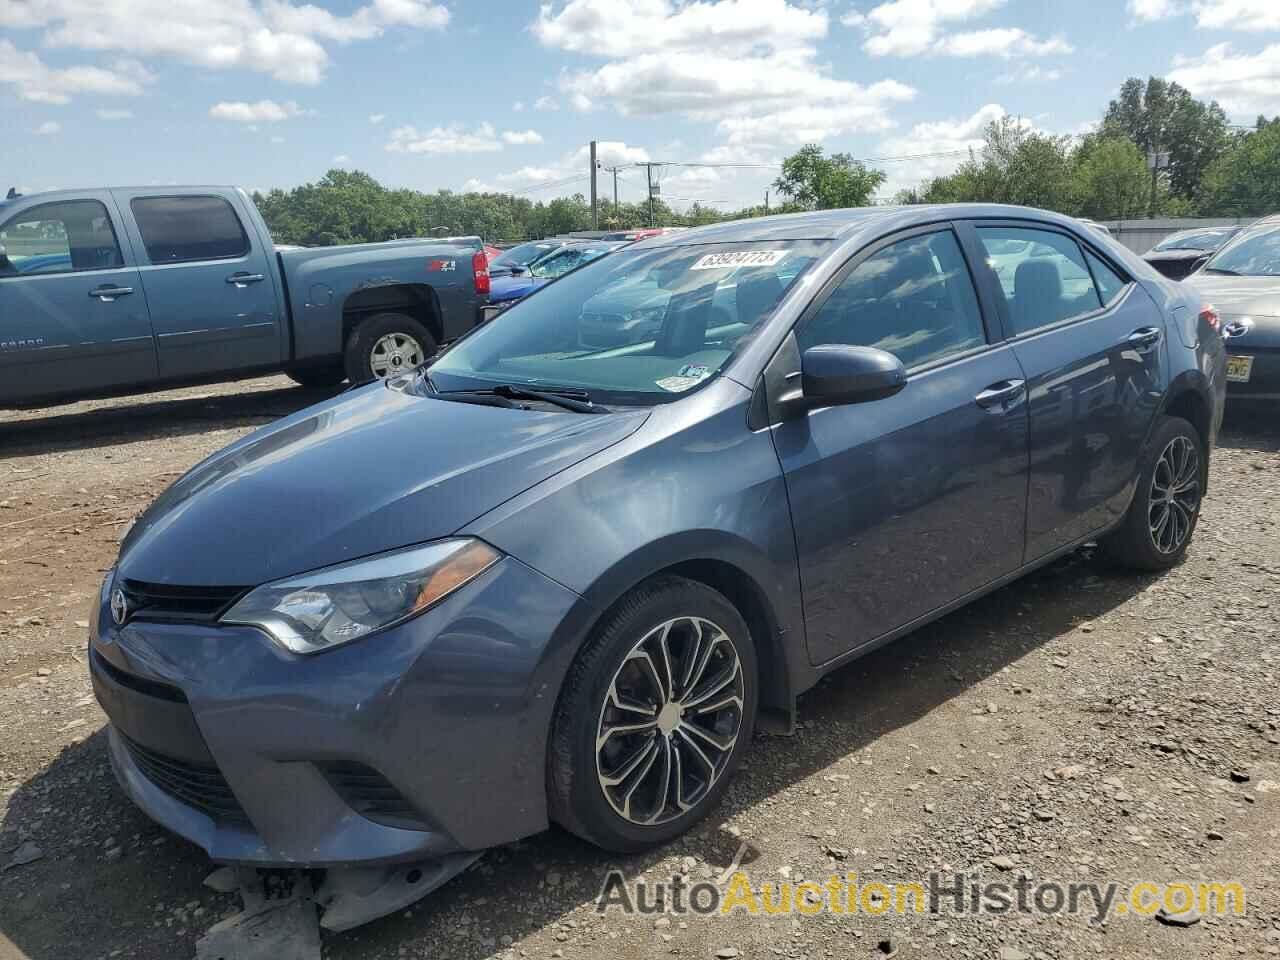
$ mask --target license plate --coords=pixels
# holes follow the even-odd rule
[[[1246,382],[1250,380],[1252,364],[1254,360],[1254,356],[1229,356],[1227,361],[1226,380],[1233,382]]]

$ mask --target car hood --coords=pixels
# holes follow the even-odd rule
[[[172,485],[141,517],[123,543],[118,569],[123,576],[145,582],[207,586],[250,586],[394,548],[448,536],[506,500],[635,432],[649,413],[643,409],[596,415],[490,407],[417,396],[376,384],[303,411],[252,434],[202,462]]]
[[[1257,317],[1280,317],[1280,277],[1237,277],[1207,273],[1200,271],[1186,278],[1183,282],[1196,288],[1219,313],[1225,315],[1245,315]]]

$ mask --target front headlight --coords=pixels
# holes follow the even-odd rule
[[[421,613],[483,572],[502,556],[494,549],[479,540],[458,538],[400,550],[323,569],[256,588],[238,602],[221,619],[224,623],[256,626],[292,653],[309,654],[340,645],[402,622]]]

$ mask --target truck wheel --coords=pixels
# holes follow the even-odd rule
[[[325,388],[340,385],[346,378],[346,373],[342,364],[335,363],[323,366],[296,367],[286,370],[286,375],[300,385],[309,388]]]
[[[409,372],[435,355],[437,348],[436,341],[421,323],[406,314],[388,312],[373,315],[359,322],[348,338],[344,356],[346,375],[352,384],[360,384]]]

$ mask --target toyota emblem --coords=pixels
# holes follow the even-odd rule
[[[123,626],[128,616],[129,611],[128,606],[128,600],[123,590],[117,587],[112,593],[110,600],[110,607],[113,620],[117,626]]]

